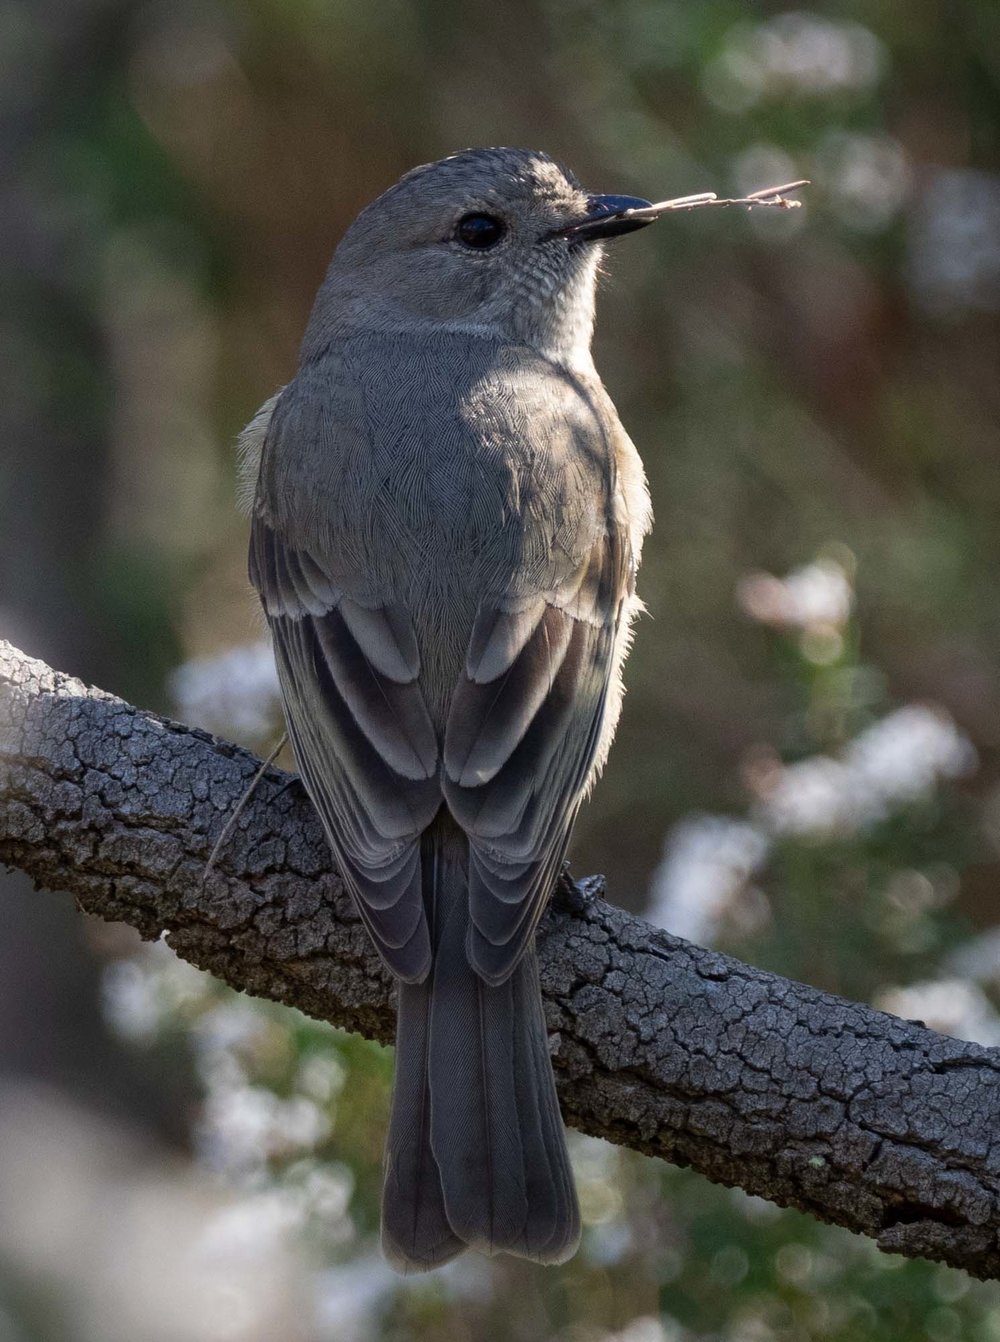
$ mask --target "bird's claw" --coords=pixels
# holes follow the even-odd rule
[[[571,912],[581,913],[603,896],[606,890],[606,878],[601,874],[587,876],[574,881],[570,875],[568,863],[564,863],[554,893],[554,902]]]

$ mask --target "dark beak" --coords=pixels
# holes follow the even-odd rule
[[[572,242],[597,241],[631,232],[641,228],[653,221],[649,218],[635,219],[628,217],[628,210],[650,209],[650,202],[641,198],[613,195],[598,195],[589,197],[586,216],[582,219],[555,231],[549,236],[565,238]]]

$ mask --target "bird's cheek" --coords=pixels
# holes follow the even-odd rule
[[[492,269],[480,259],[456,256],[450,253],[418,257],[411,268],[407,284],[397,289],[403,308],[414,315],[446,321],[467,318],[473,315],[489,301],[495,287]]]

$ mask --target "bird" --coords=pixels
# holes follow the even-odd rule
[[[338,244],[307,324],[295,377],[263,406],[241,436],[244,488],[251,502],[249,574],[270,628],[291,746],[346,888],[382,960],[398,981],[395,1079],[385,1149],[381,1231],[383,1254],[400,1272],[429,1271],[468,1249],[558,1265],[573,1255],[580,1240],[580,1213],[553,1076],[534,944],[537,925],[560,873],[577,812],[607,756],[622,701],[622,669],[640,604],[634,579],[652,516],[643,466],[595,369],[591,352],[597,278],[605,241],[643,227],[641,198],[589,193],[569,170],[538,150],[469,149],[411,170],[359,214]]]

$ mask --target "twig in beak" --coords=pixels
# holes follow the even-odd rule
[[[786,199],[786,194],[798,190],[811,184],[807,178],[797,181],[762,189],[740,198],[721,198],[714,192],[701,193],[675,198],[656,203],[646,208],[625,211],[621,217],[638,220],[653,220],[666,213],[692,210],[707,207],[745,206],[749,209],[755,206],[789,209],[801,208],[801,201]]]

